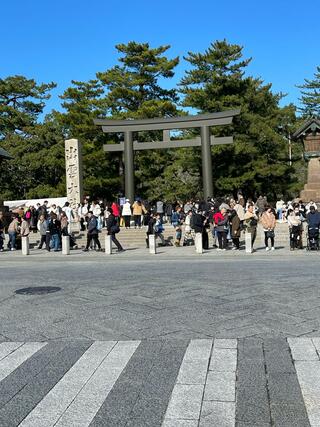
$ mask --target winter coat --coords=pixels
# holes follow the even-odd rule
[[[119,230],[118,223],[115,216],[111,213],[108,217],[107,220],[106,225],[108,233],[108,235],[111,235],[116,233],[118,232],[114,230],[117,229]]]
[[[219,212],[214,215],[214,221],[216,228],[217,231],[221,232],[226,231],[229,219],[227,214],[223,216],[221,212]]]
[[[250,232],[254,231],[257,227],[258,222],[258,218],[256,214],[248,211],[245,214],[244,219],[244,223],[247,228],[247,231]]]
[[[276,220],[275,216],[272,212],[268,213],[267,211],[263,213],[260,219],[260,222],[264,230],[264,231],[273,230],[276,226]]]
[[[191,227],[195,232],[196,233],[202,233],[203,229],[203,216],[198,213],[193,213],[192,217],[191,218]]]
[[[297,215],[293,212],[292,212],[288,215],[287,219],[289,228],[291,228],[295,226],[301,226],[302,224],[302,222],[300,214]]]
[[[41,236],[43,236],[47,234],[48,230],[48,221],[46,220],[45,219],[42,223],[39,219],[37,226],[38,230],[39,231]]]
[[[49,230],[51,235],[53,235],[60,234],[61,228],[61,224],[59,220],[55,219],[51,219],[49,222]]]
[[[141,215],[146,212],[146,210],[143,204],[141,203],[140,205],[138,202],[134,202],[133,206],[132,204],[133,211],[133,215]]]
[[[240,238],[241,234],[240,224],[241,222],[239,217],[235,210],[234,212],[231,216],[230,220],[231,228],[231,234],[232,238]]]
[[[16,234],[19,230],[19,222],[17,218],[16,218],[12,220],[9,225],[8,230],[9,234],[11,232],[16,232]]]
[[[316,211],[314,213],[308,212],[306,220],[307,218],[308,227],[311,228],[319,228],[320,224],[320,213]]]
[[[122,211],[122,216],[130,216],[132,215],[130,202],[126,202],[123,206]]]
[[[113,214],[117,217],[121,216],[120,215],[120,208],[118,204],[114,202],[113,202],[111,207]]]
[[[96,216],[92,215],[88,223],[88,234],[91,235],[97,235],[98,233],[97,224],[97,220]]]
[[[21,236],[24,237],[28,236],[30,234],[30,230],[28,222],[26,220],[22,220],[20,231]]]
[[[241,204],[237,203],[234,207],[234,209],[236,212],[241,222],[242,221],[244,220],[244,216],[245,214],[243,206]]]

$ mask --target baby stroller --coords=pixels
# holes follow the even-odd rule
[[[290,229],[290,250],[299,249],[303,248],[302,247],[301,230],[301,226],[299,225],[293,225]]]
[[[319,228],[308,228],[307,233],[307,250],[319,250]]]
[[[184,236],[183,245],[184,246],[193,246],[195,244],[194,239],[193,233],[190,231],[191,232],[186,232]]]

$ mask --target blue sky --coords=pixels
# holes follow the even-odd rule
[[[264,81],[273,83],[273,91],[289,93],[282,103],[298,102],[299,92],[295,85],[303,82],[303,78],[311,78],[320,62],[319,54],[320,34],[316,29],[319,0],[271,0],[265,1],[241,0],[197,0],[164,0],[160,1],[144,0],[91,0],[29,0],[2,0],[0,33],[1,41],[1,56],[0,77],[19,74],[35,79],[39,82],[56,82],[58,86],[47,106],[47,112],[52,108],[60,109],[59,94],[74,80],[85,81],[95,77],[95,72],[104,70],[114,65],[118,59],[114,44],[131,41],[148,42],[154,47],[164,44],[172,45],[167,54],[172,57],[179,55],[182,60],[178,66],[173,84],[180,79],[186,66],[182,58],[189,51],[199,52],[205,50],[213,40],[226,38],[229,42],[244,45],[244,56],[253,58],[248,71],[251,75],[260,76]]]

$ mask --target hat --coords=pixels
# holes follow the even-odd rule
[[[131,200],[127,199],[126,198],[126,202],[129,202]]]

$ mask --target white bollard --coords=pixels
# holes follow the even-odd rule
[[[30,254],[29,243],[29,237],[27,236],[23,236],[22,238],[21,236],[22,253],[24,255],[28,255]]]
[[[70,237],[68,236],[62,236],[62,254],[65,255],[70,255]]]
[[[156,237],[153,233],[152,235],[149,235],[149,252],[152,254],[156,254],[157,252],[156,241]]]
[[[196,233],[195,238],[195,245],[196,253],[202,254],[203,252],[202,237],[202,233]]]
[[[246,232],[245,235],[245,249],[246,253],[252,253],[252,236],[250,232]]]
[[[112,253],[112,242],[111,235],[106,235],[105,238],[105,252],[107,255],[111,255]]]

